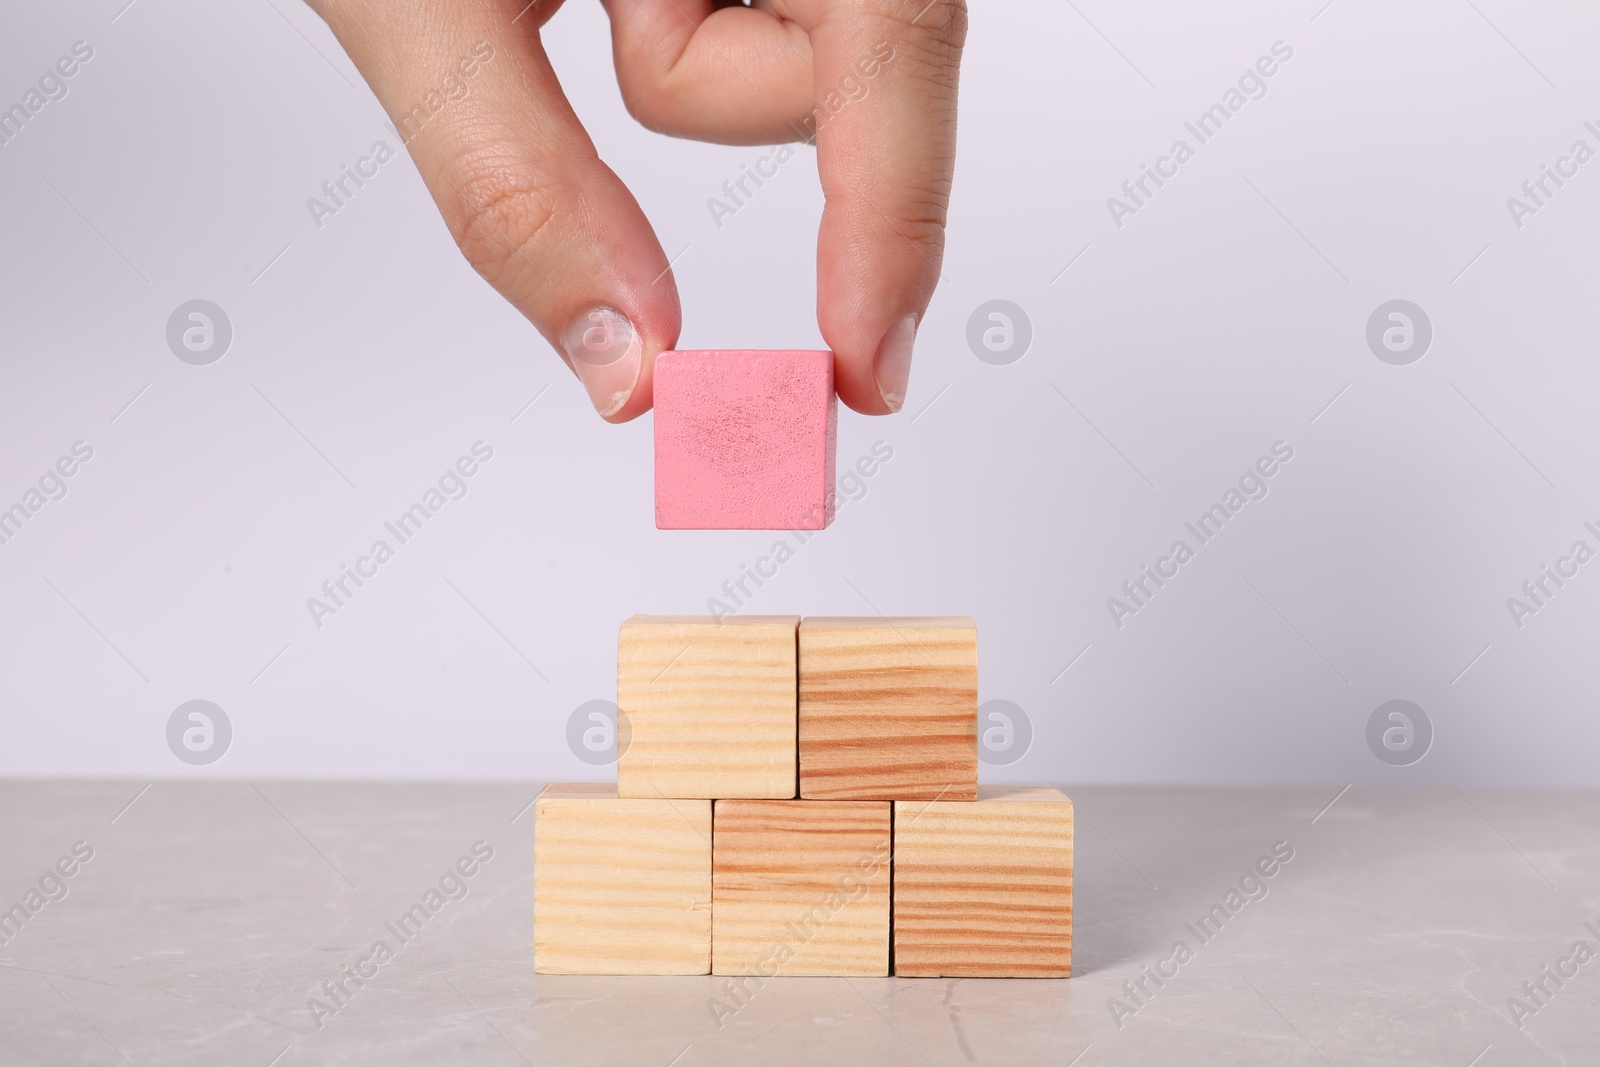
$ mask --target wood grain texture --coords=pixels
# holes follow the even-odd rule
[[[887,975],[889,962],[891,812],[887,802],[846,802],[718,800],[714,812],[712,967],[716,975]]]
[[[711,803],[706,800],[620,800],[610,784],[551,784],[537,797],[535,818],[534,937],[536,973],[594,974],[691,975],[709,973],[711,922]]]
[[[797,682],[796,617],[746,617],[634,616],[620,627],[618,681],[619,736],[618,795],[628,798],[794,798],[797,788],[796,718]]]
[[[1056,788],[984,786],[975,802],[896,803],[893,876],[894,898],[894,963],[896,975],[919,977],[1069,977],[1071,973],[1073,872],[1073,807],[1070,800]]]
[[[977,794],[977,633],[971,618],[806,618],[799,628],[799,726],[800,797],[813,799],[970,800]]]

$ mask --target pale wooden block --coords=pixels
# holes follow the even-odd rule
[[[889,962],[891,813],[888,802],[849,802],[718,800],[714,812],[712,967],[716,975],[887,975]]]
[[[624,623],[620,631],[618,685],[619,727],[618,795],[630,798],[793,798],[796,794],[796,755],[797,617],[637,616]]]
[[[534,939],[536,973],[594,974],[692,975],[709,973],[711,939],[711,804],[708,800],[619,799],[611,784],[551,784],[537,797],[535,818]]]
[[[799,681],[798,730],[800,797],[817,799],[970,800],[977,794],[977,633],[971,618],[846,618],[806,617],[799,628]]]
[[[1072,969],[1073,803],[1054,787],[983,786],[975,802],[896,802],[895,810],[893,882],[894,887],[894,974],[918,977],[1069,977]]]

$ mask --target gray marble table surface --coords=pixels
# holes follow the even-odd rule
[[[0,781],[0,909],[23,908],[0,928],[0,1064],[187,1064],[289,1067],[330,1064],[775,1065],[1144,1064],[1471,1065],[1600,1063],[1600,903],[1600,794],[1589,792],[1302,790],[1065,789],[1077,803],[1075,978],[1050,981],[783,978],[734,994],[723,979],[536,976],[532,970],[532,784]],[[395,927],[419,903],[428,920]],[[448,876],[465,855],[471,877]]]

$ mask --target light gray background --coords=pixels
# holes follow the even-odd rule
[[[751,603],[759,613],[971,613],[981,625],[981,696],[1018,702],[1034,721],[1033,750],[993,779],[1136,783],[1596,784],[1595,562],[1519,631],[1505,601],[1600,518],[1592,319],[1600,162],[1592,162],[1519,231],[1505,201],[1600,119],[1599,14],[1568,3],[1052,3],[974,5],[945,278],[922,327],[907,410],[886,420],[841,415],[841,465],[887,441],[895,455]],[[305,200],[388,133],[377,104],[320,22],[289,0],[8,3],[0,46],[0,105],[8,106],[80,38],[96,56],[0,155],[0,505],[10,505],[79,438],[96,456],[0,554],[0,775],[595,778],[565,747],[566,716],[582,701],[614,695],[615,627],[632,612],[694,612],[780,535],[653,530],[650,420],[604,426],[543,340],[461,262],[407,158],[394,160],[319,231]],[[718,230],[705,201],[763,151],[672,141],[636,128],[620,105],[599,5],[572,0],[546,30],[550,51],[602,154],[633,188],[677,265],[686,347],[815,347],[813,248],[820,198],[809,149]],[[1278,439],[1296,454],[1256,502],[1119,631],[1104,603]],[[463,501],[452,503],[335,617],[316,629],[304,603],[480,438],[496,449]],[[1138,215],[1114,227],[1105,202],[1280,39],[1295,57]],[[1368,714],[1394,697],[1416,701],[1434,722],[1433,751],[1413,767],[1387,767],[1366,748]],[[1420,303],[1436,330],[1426,358],[1405,368],[1379,362],[1363,339],[1370,311],[1393,297]],[[225,307],[235,330],[227,357],[207,368],[180,363],[163,338],[173,308],[198,297]],[[1033,348],[1010,367],[980,363],[964,341],[969,314],[991,298],[1014,300],[1032,317]],[[215,700],[233,720],[232,749],[213,766],[180,764],[164,740],[171,711],[189,699]]]

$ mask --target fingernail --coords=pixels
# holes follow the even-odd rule
[[[627,403],[637,383],[642,363],[642,345],[638,335],[627,318],[613,308],[601,306],[579,312],[569,324],[564,336],[564,347],[573,368],[586,389],[593,405],[601,416],[610,417]]]
[[[917,315],[909,314],[892,326],[881,340],[874,359],[874,375],[882,400],[891,412],[898,412],[903,404],[908,383],[917,324]]]

